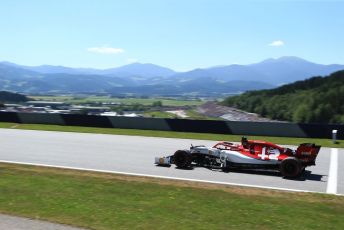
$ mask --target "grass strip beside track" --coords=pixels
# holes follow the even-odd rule
[[[221,134],[199,133],[182,132],[164,131],[146,130],[128,129],[106,128],[96,128],[90,127],[70,126],[50,125],[38,124],[26,124],[4,123],[0,123],[0,128],[7,128],[20,129],[35,130],[56,131],[69,132],[92,133],[107,134],[122,135],[145,136],[154,137],[177,138],[189,139],[222,141],[234,141],[239,142],[241,138],[241,135],[227,135]],[[262,136],[249,136],[250,139],[258,139],[268,141],[279,144],[290,145],[298,145],[301,143],[315,143],[323,147],[327,147],[344,148],[344,141],[340,140],[337,144],[333,144],[331,139],[307,138],[276,137]]]
[[[12,123],[2,123],[1,121],[0,126],[0,128],[11,128],[15,126],[16,125],[18,124]]]
[[[258,189],[245,188],[168,180],[163,180],[140,177],[80,171],[11,164],[0,163],[0,213],[29,217],[93,229],[344,229],[344,197],[319,194],[281,192]]]

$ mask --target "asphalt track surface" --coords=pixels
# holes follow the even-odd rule
[[[307,191],[337,194],[344,194],[344,149],[321,148],[316,162],[316,166],[308,167],[304,176],[296,180],[283,179],[278,172],[264,171],[232,171],[228,173],[204,168],[195,168],[191,170],[183,170],[173,167],[159,167],[154,165],[154,157],[173,154],[178,149],[188,149],[191,143],[195,145],[214,145],[216,141],[148,137],[115,135],[60,132],[4,129],[0,129],[0,161],[45,165],[72,168],[96,170],[134,175],[145,175],[157,177],[204,181],[211,183],[215,183],[296,191]]]
[[[65,225],[52,223],[44,221],[34,220],[26,218],[19,217],[15,217],[7,215],[0,214],[0,229],[5,230],[83,230],[80,228],[76,228]]]

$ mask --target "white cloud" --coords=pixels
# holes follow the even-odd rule
[[[271,46],[278,47],[283,46],[286,44],[281,40],[277,40],[272,42],[268,45]]]
[[[126,52],[124,51],[125,50],[120,48],[116,48],[105,46],[101,46],[103,47],[95,47],[87,48],[87,51],[96,53],[105,54],[118,54]]]

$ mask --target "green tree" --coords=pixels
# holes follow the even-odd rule
[[[222,104],[237,108],[251,112],[255,112],[263,116],[279,120],[286,120],[298,122],[316,122],[327,123],[331,122],[340,123],[344,123],[342,117],[344,113],[344,71],[338,71],[327,77],[315,77],[305,80],[282,86],[274,89],[268,90],[253,91],[244,93],[238,96],[228,97]]]
[[[297,108],[294,112],[292,118],[293,121],[296,122],[307,122],[310,116],[310,112],[309,108],[306,104],[302,104],[297,107]]]
[[[162,101],[156,101],[152,103],[152,106],[155,107],[162,107],[163,105]]]

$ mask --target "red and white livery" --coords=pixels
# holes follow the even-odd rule
[[[236,144],[228,142],[219,142],[212,147],[200,146],[192,146],[187,150],[177,150],[173,155],[165,157],[155,157],[155,164],[162,166],[169,166],[174,163],[179,168],[188,168],[196,166],[211,168],[219,168],[227,171],[231,169],[272,169],[279,170],[283,176],[292,178],[300,176],[304,171],[307,166],[315,165],[315,161],[321,146],[309,143],[300,144],[296,150],[279,146],[270,142],[255,140],[248,140],[244,137],[243,137],[240,144]]]

